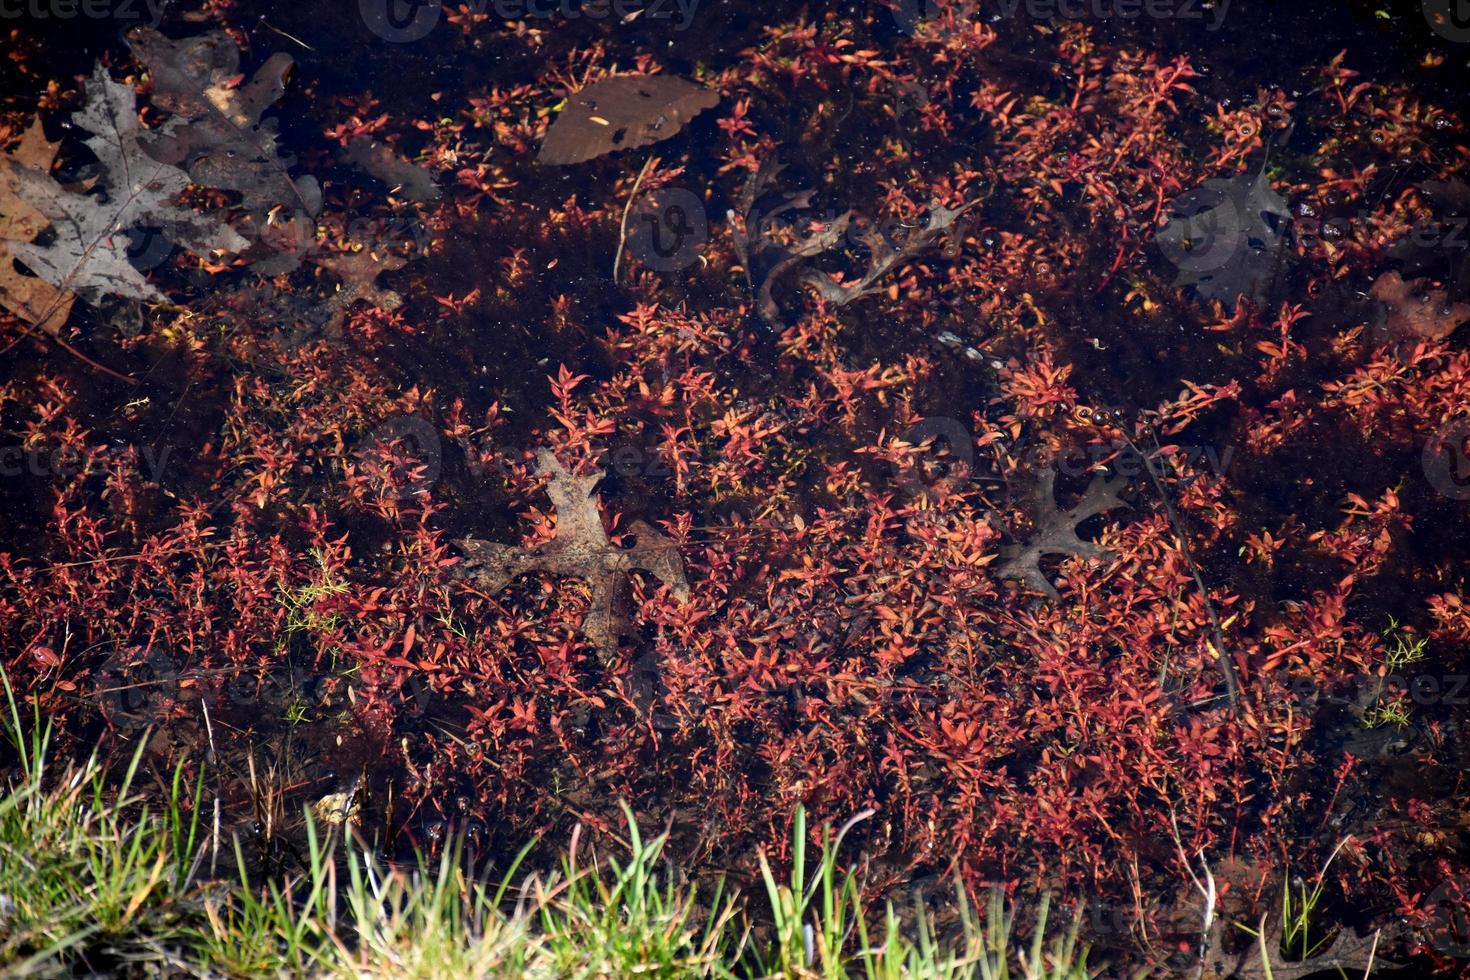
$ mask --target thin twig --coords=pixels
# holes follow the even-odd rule
[[[1213,640],[1212,648],[1220,664],[1226,687],[1226,696],[1231,710],[1236,711],[1240,686],[1234,662],[1225,641],[1222,628],[1210,594],[1199,568],[1193,557],[1179,517],[1148,455],[1138,448],[1126,430],[1120,429],[1124,440],[1143,462],[1150,481],[1160,499],[1170,523],[1180,550],[1188,565],[1204,605],[1210,623]]]
[[[633,203],[636,199],[641,185],[651,166],[658,157],[650,155],[641,169],[625,205],[620,224],[620,234],[613,267],[612,276],[613,283],[617,284],[619,280],[622,257],[626,242],[628,217]]]

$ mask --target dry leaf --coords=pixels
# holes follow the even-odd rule
[[[1035,492],[1037,511],[1035,532],[1027,543],[1009,545],[1001,550],[1003,562],[997,573],[1002,579],[1018,579],[1028,586],[1056,600],[1059,595],[1040,567],[1041,558],[1048,555],[1095,557],[1103,552],[1099,546],[1078,537],[1077,528],[1090,517],[1126,505],[1117,495],[1127,481],[1121,477],[1107,479],[1100,475],[1094,478],[1077,505],[1066,511],[1057,510],[1054,494],[1055,469],[1046,469],[1040,479]]]
[[[657,75],[625,75],[604,79],[568,96],[565,105],[547,133],[538,158],[541,162],[553,164],[576,164],[619,150],[652,144],[675,135],[698,114],[719,104],[718,93],[677,77]]]
[[[391,146],[370,137],[358,136],[350,139],[342,156],[344,161],[364,171],[391,187],[398,187],[408,200],[423,203],[431,203],[439,199],[440,191],[430,172],[399,155]]]
[[[1432,287],[1428,279],[1404,280],[1398,271],[1389,271],[1380,276],[1371,287],[1370,296],[1384,305],[1380,324],[1393,339],[1421,339],[1438,340],[1446,338],[1462,324],[1470,321],[1470,304],[1460,302],[1450,303],[1446,290]]]
[[[628,550],[613,546],[603,528],[593,490],[604,474],[599,470],[580,477],[569,474],[550,451],[542,449],[538,455],[538,472],[551,478],[546,488],[557,515],[557,538],[532,550],[465,537],[459,543],[467,558],[462,570],[490,593],[497,592],[519,576],[534,570],[581,578],[589,583],[593,597],[581,629],[584,635],[607,659],[615,655],[626,625],[617,613],[617,600],[629,572],[640,569],[652,573],[682,601],[688,599],[688,585],[676,544],[640,520],[632,523],[630,530],[637,544]]]
[[[59,294],[75,294],[92,304],[109,295],[162,302],[166,299],[128,262],[126,230],[135,227],[157,227],[171,240],[201,255],[242,250],[248,244],[240,235],[217,220],[172,202],[190,183],[187,173],[146,155],[139,141],[141,132],[132,88],[113,82],[100,64],[86,86],[87,105],[72,117],[75,125],[93,135],[85,142],[104,169],[96,185],[103,197],[67,190],[45,171],[10,160],[4,161],[16,195],[46,219],[54,230],[55,240],[46,245],[15,240],[8,246],[12,256],[60,291],[52,307],[35,312],[35,323],[53,323],[59,304],[71,302]]]
[[[0,170],[0,305],[22,319],[53,335],[58,334],[69,316],[74,297],[61,291],[40,277],[24,275],[15,265],[9,242],[33,242],[49,223],[47,218],[21,196],[21,182],[12,169],[8,166]],[[40,119],[36,119],[23,135],[18,145],[5,157],[15,165],[48,174],[60,144],[46,140]]]

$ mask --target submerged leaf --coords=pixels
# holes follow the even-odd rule
[[[566,103],[545,137],[538,159],[549,164],[569,164],[583,162],[615,151],[652,144],[675,135],[698,114],[719,104],[718,93],[677,77],[657,75],[624,75],[605,79],[568,96]]]
[[[1392,339],[1439,340],[1446,338],[1462,324],[1470,321],[1470,304],[1450,301],[1446,289],[1430,287],[1428,279],[1404,280],[1398,271],[1389,271],[1380,276],[1371,287],[1370,296],[1382,304],[1381,326]]]
[[[13,262],[11,243],[32,243],[50,223],[47,218],[21,195],[21,181],[16,171],[8,165],[0,169],[0,305],[22,319],[53,335],[58,334],[68,318],[74,299],[39,276],[23,275]],[[48,175],[59,145],[46,139],[38,118],[23,135],[18,145],[5,156],[15,166]]]
[[[233,41],[221,31],[174,41],[150,27],[138,27],[128,34],[128,42],[137,59],[147,66],[153,82],[153,103],[173,115],[149,141],[148,150],[157,160],[185,168],[193,181],[201,186],[237,191],[247,212],[259,219],[279,205],[300,216],[315,217],[322,207],[321,188],[310,175],[292,179],[289,169],[295,159],[279,149],[274,121],[261,119],[265,110],[282,96],[293,59],[284,53],[273,54],[246,83],[237,86],[240,55]]]
[[[399,155],[391,146],[370,137],[359,136],[351,139],[342,155],[344,161],[362,170],[391,187],[398,187],[408,200],[423,203],[431,203],[439,199],[441,193],[430,172]]]
[[[603,527],[593,491],[604,474],[599,470],[578,478],[566,471],[550,451],[542,449],[538,455],[538,472],[551,478],[546,488],[557,515],[557,537],[549,543],[528,549],[470,538],[458,542],[466,555],[464,570],[491,594],[500,590],[520,575],[537,570],[585,579],[592,590],[592,601],[581,628],[584,635],[606,658],[614,655],[625,626],[616,609],[618,596],[629,572],[640,569],[652,573],[681,600],[688,599],[688,586],[681,557],[674,542],[641,521],[634,521],[629,529],[637,542],[630,550],[614,547]]]
[[[1239,296],[1258,301],[1274,275],[1282,257],[1286,224],[1290,216],[1286,201],[1272,189],[1263,172],[1253,177],[1247,174],[1212,179],[1174,199],[1169,206],[1170,219],[1156,235],[1161,251],[1178,269],[1174,287],[1192,287],[1201,300],[1232,304]]]
[[[1123,477],[1109,479],[1099,476],[1095,477],[1076,506],[1066,511],[1057,510],[1054,494],[1056,471],[1048,468],[1040,478],[1036,490],[1036,529],[1029,541],[1006,546],[1001,553],[1003,561],[997,573],[1000,578],[1021,580],[1026,585],[1055,599],[1059,598],[1057,590],[1041,569],[1040,560],[1049,555],[1096,557],[1103,552],[1098,545],[1080,538],[1076,530],[1089,517],[1127,505],[1118,495],[1126,481]]]
[[[44,171],[7,159],[8,185],[51,224],[56,238],[47,245],[16,240],[8,247],[15,258],[62,293],[73,293],[93,304],[108,295],[161,302],[165,297],[128,262],[126,230],[136,227],[157,227],[171,240],[203,256],[215,251],[236,252],[249,244],[240,235],[217,220],[173,202],[190,184],[187,174],[175,167],[155,160],[143,151],[132,88],[112,81],[100,64],[86,86],[87,105],[72,118],[75,124],[92,135],[85,143],[104,168],[97,185],[104,197],[70,191]],[[53,311],[37,311],[49,323]]]

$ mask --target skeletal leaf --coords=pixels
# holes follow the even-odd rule
[[[840,307],[878,291],[877,283],[895,268],[933,247],[955,222],[979,202],[975,200],[955,210],[936,204],[932,205],[924,225],[909,232],[896,246],[876,227],[865,228],[859,237],[869,254],[869,268],[859,281],[841,285],[825,272],[813,271],[803,277],[803,281],[812,286],[829,302]]]
[[[1109,479],[1099,476],[1095,477],[1076,506],[1066,511],[1057,510],[1054,494],[1056,470],[1046,469],[1040,478],[1035,493],[1037,514],[1035,531],[1027,542],[1005,546],[1000,554],[1003,561],[997,573],[1002,579],[1015,579],[1053,599],[1059,598],[1057,591],[1041,569],[1040,563],[1043,557],[1050,555],[1094,557],[1103,553],[1098,545],[1080,538],[1077,532],[1079,526],[1090,517],[1126,505],[1118,495],[1126,480],[1120,477]]]
[[[283,95],[293,60],[283,52],[272,55],[245,84],[233,85],[239,75],[239,51],[227,34],[219,31],[173,41],[151,27],[138,27],[128,34],[128,42],[137,59],[147,66],[153,82],[153,103],[173,115],[148,143],[149,152],[160,161],[185,168],[195,184],[239,192],[244,209],[259,218],[278,206],[312,218],[321,210],[322,192],[316,180],[308,175],[293,179],[288,168],[296,161],[279,149],[274,120],[262,120],[263,112]]]
[[[640,147],[672,137],[701,112],[719,104],[718,93],[677,77],[658,75],[626,75],[607,78],[570,95],[548,131],[537,159],[550,164],[580,163],[618,150]]]
[[[103,167],[95,188],[102,194],[78,193],[62,186],[45,171],[7,159],[8,176],[17,195],[51,224],[55,240],[45,245],[17,240],[9,245],[11,255],[62,293],[71,293],[93,303],[108,295],[160,301],[165,298],[128,262],[126,230],[135,227],[157,227],[171,240],[203,256],[215,251],[238,251],[248,244],[240,235],[217,220],[172,202],[191,183],[186,173],[143,152],[132,88],[113,82],[100,64],[86,86],[87,104],[72,118],[75,125],[93,135],[85,142]],[[55,310],[37,311],[48,322]]]
[[[530,549],[470,538],[458,542],[467,557],[462,570],[490,593],[498,592],[520,575],[538,570],[587,580],[592,592],[592,602],[582,625],[583,635],[607,658],[615,654],[626,625],[617,608],[619,595],[631,570],[643,570],[652,573],[682,601],[688,598],[688,584],[676,544],[640,520],[629,526],[636,543],[629,550],[614,546],[603,528],[593,490],[604,474],[600,470],[581,477],[570,474],[548,449],[538,453],[538,472],[551,478],[546,488],[557,515],[557,536],[552,542]]]
[[[58,334],[68,317],[75,297],[59,290],[45,279],[21,274],[14,264],[11,242],[33,242],[47,227],[49,220],[22,196],[20,179],[10,167],[0,168],[0,305],[15,315],[49,333]],[[55,158],[59,144],[47,140],[38,118],[23,135],[18,145],[6,157],[13,165],[47,174]]]

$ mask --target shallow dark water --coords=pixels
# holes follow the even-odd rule
[[[364,197],[379,189],[336,164],[325,130],[340,125],[366,93],[376,101],[362,114],[427,120],[441,104],[460,114],[473,94],[537,83],[572,49],[603,45],[607,63],[630,70],[643,55],[677,76],[713,75],[765,40],[766,27],[798,17],[829,27],[850,22],[858,44],[899,55],[908,3],[893,12],[850,3],[812,3],[799,8],[707,0],[684,22],[649,10],[627,23],[593,13],[520,23],[547,36],[540,50],[502,29],[517,20],[481,3],[486,19],[460,28],[444,13],[420,11],[421,39],[410,15],[385,26],[367,0],[359,4],[240,3],[228,9],[251,68],[275,50],[297,59],[293,84],[271,113],[302,170],[322,174]],[[526,447],[546,428],[546,378],[562,362],[600,383],[615,376],[619,360],[590,330],[551,330],[547,310],[562,302],[576,324],[612,324],[631,304],[609,277],[617,230],[606,225],[538,242],[524,289],[451,315],[435,297],[462,296],[495,279],[518,223],[575,199],[589,205],[639,166],[644,150],[578,167],[525,166],[497,147],[489,156],[516,173],[505,203],[482,203],[444,221],[431,254],[385,280],[405,296],[404,320],[429,326],[401,336],[380,353],[379,369],[397,391],[429,386],[476,418],[497,401],[509,411],[498,440]],[[1436,33],[1415,4],[1233,2],[1206,8],[1179,2],[1167,18],[1084,17],[1099,43],[1192,59],[1199,106],[1239,106],[1266,88],[1305,98],[1339,50],[1366,81],[1409,84],[1427,102],[1464,110],[1470,47]],[[1347,495],[1398,486],[1414,524],[1400,534],[1390,565],[1354,594],[1352,616],[1362,623],[1399,619],[1424,596],[1412,573],[1461,554],[1470,526],[1465,506],[1404,475],[1419,472],[1419,444],[1376,445],[1346,423],[1299,440],[1271,458],[1241,452],[1228,467],[1242,529],[1272,526],[1289,516],[1311,527],[1332,527]],[[907,143],[928,173],[986,158],[986,127],[964,109],[984,73],[961,71],[950,104],[958,134],[946,141],[919,134],[921,101],[851,114],[860,93],[832,92],[817,105],[771,98],[761,120],[786,163],[788,186],[815,188],[814,213],[877,212],[882,192],[866,162],[892,140]],[[1178,320],[1142,318],[1109,291],[1072,291],[1048,297],[1058,341],[1085,401],[1134,415],[1177,393],[1182,380],[1228,385],[1243,362],[1212,333],[1185,332],[1186,298],[1159,295]],[[1463,792],[1463,710],[1441,696],[1398,738],[1367,740],[1340,704],[1321,711],[1310,745],[1326,759],[1350,748],[1375,775],[1346,809],[1345,825],[1365,832],[1396,796],[1452,801]],[[332,729],[283,723],[296,704],[311,712],[324,696],[314,667],[287,657],[288,668],[230,695],[222,715],[301,763],[310,796],[365,774],[379,800],[401,774],[369,739],[343,746]],[[933,339],[946,328],[983,347],[986,325],[958,322],[969,310],[953,296],[936,295],[921,324],[893,318],[874,303],[846,308],[842,341],[849,363],[894,362],[910,351],[934,355],[935,369],[921,396],[918,415],[963,419],[996,392],[992,368]],[[189,365],[130,353],[113,356],[140,376],[156,408],[128,418],[115,387],[77,374],[84,419],[103,439],[189,451],[215,438],[227,411],[229,391],[196,387]],[[1329,555],[1302,554],[1269,569],[1239,559],[1241,531],[1194,555],[1211,584],[1267,609],[1331,587],[1342,573]],[[484,477],[461,447],[447,446],[434,495],[447,505],[434,521],[447,535],[512,540],[527,504]],[[985,3],[980,17],[1000,35],[985,56],[1010,85],[1049,91],[1070,81],[1054,60],[1056,24]],[[50,78],[86,74],[96,58],[121,58],[123,23],[51,21],[29,32]],[[798,387],[803,379],[782,362],[775,331],[752,313],[723,369],[739,375],[744,397],[755,406]],[[690,184],[708,183],[711,221],[735,206],[737,183],[721,175],[719,114],[707,112],[657,152],[680,160]],[[26,555],[46,533],[53,480],[45,473],[0,485],[7,524],[0,547]],[[682,509],[663,473],[614,465],[600,492],[631,515],[655,517]],[[738,279],[690,273],[665,278],[660,303],[702,311],[749,302]],[[398,728],[466,725],[465,707],[413,686]],[[1331,283],[1315,306],[1320,322],[1351,324],[1360,313],[1367,281]],[[1318,134],[1307,119],[1270,150],[1276,168],[1297,176],[1322,162],[1308,158]],[[1243,444],[1249,419],[1223,414],[1204,419],[1189,435],[1200,446]],[[1450,739],[1439,771],[1422,774],[1407,754],[1431,721],[1445,725]],[[381,522],[347,518],[340,525],[363,555],[390,544]],[[44,83],[6,69],[7,109],[32,107]],[[177,38],[212,25],[171,4],[159,26]],[[1078,280],[1104,281],[1115,243],[1097,242]],[[714,501],[694,517],[700,527],[716,527],[752,502]],[[1273,301],[1297,301],[1307,288],[1306,275],[1289,268],[1273,285]],[[1012,229],[1023,220],[1009,203],[982,206],[985,226]],[[203,478],[186,467],[168,467],[161,484],[184,496]],[[1410,166],[1372,185],[1380,193],[1427,176],[1429,167]],[[144,672],[119,672],[118,680],[168,679],[173,666],[161,661]],[[401,854],[429,837],[424,820],[395,840]],[[840,443],[836,435],[815,429],[805,435],[814,453]],[[870,438],[889,421],[875,412],[857,426],[856,437]],[[1302,389],[1320,381],[1308,360],[1290,369]],[[1428,72],[1418,63],[1426,50],[1444,51],[1447,65]],[[824,501],[814,476],[798,490],[810,508]],[[451,801],[442,810],[474,821],[475,803]],[[263,528],[301,549],[301,528]],[[801,300],[793,289],[778,297],[793,322]],[[1333,775],[1324,763],[1304,789],[1321,790]],[[1079,472],[1062,484],[1069,495],[1086,485]],[[147,696],[129,694],[120,708],[146,707]],[[584,723],[591,740],[607,722],[592,716]],[[410,132],[398,146],[410,155],[421,147]],[[596,792],[578,785],[565,794],[578,802]],[[1078,188],[1063,188],[1063,205],[1077,205]],[[1384,910],[1336,909],[1348,919]],[[514,850],[513,841],[497,838],[486,849]],[[645,694],[659,697],[656,665]]]

